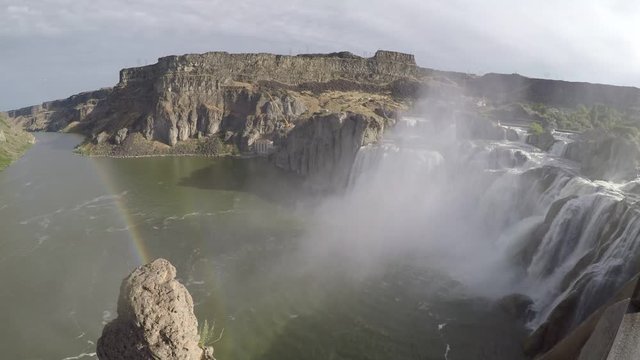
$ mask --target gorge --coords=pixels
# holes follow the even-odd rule
[[[580,133],[553,130],[544,111],[532,111],[527,101],[565,108],[602,103],[621,111],[639,105],[639,89],[530,79],[514,75],[470,75],[419,68],[411,55],[382,51],[368,59],[345,53],[290,56],[212,53],[161,58],[156,65],[122,70],[118,86],[7,113],[11,122],[32,131],[75,132],[82,134],[37,134],[38,143],[26,156],[0,175],[2,225],[14,238],[4,244],[0,268],[7,291],[0,299],[11,304],[29,298],[30,308],[0,316],[11,355],[24,355],[26,345],[16,336],[31,331],[39,339],[56,328],[65,328],[54,342],[30,348],[28,356],[95,357],[95,343],[105,323],[113,319],[119,282],[132,268],[162,256],[172,261],[193,297],[197,318],[212,320],[225,334],[215,348],[219,359],[336,358],[515,359],[545,355],[576,329],[640,272],[637,166],[640,155],[635,138],[599,128]],[[259,140],[273,141],[274,149],[270,156],[246,158]],[[41,319],[47,326],[40,331],[22,324],[25,318]],[[224,157],[135,157],[180,154],[237,155]],[[45,289],[58,288],[58,299],[44,299]],[[545,124],[542,134],[527,127],[534,121]],[[50,174],[41,167],[46,163],[59,164]],[[49,313],[51,301],[66,313]],[[44,265],[51,258],[59,259],[51,268]],[[583,341],[573,354],[578,358]]]

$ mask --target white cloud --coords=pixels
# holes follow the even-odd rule
[[[0,43],[11,43],[13,52],[0,61],[0,65],[10,64],[20,66],[21,51],[43,42],[54,44],[59,55],[42,53],[42,60],[82,50],[91,62],[116,57],[121,60],[110,63],[114,74],[122,64],[135,65],[139,58],[153,58],[164,54],[213,50],[294,52],[311,51],[348,50],[361,54],[383,48],[413,52],[423,66],[471,72],[518,72],[525,75],[635,85],[640,85],[640,30],[637,24],[640,14],[640,3],[628,1],[572,0],[561,1],[545,0],[488,0],[482,1],[436,0],[244,0],[240,1],[220,0],[0,0]]]

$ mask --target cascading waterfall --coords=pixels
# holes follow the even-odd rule
[[[525,144],[526,130],[518,128],[518,141],[496,140],[463,140],[455,138],[455,126],[414,117],[401,119],[382,144],[365,146],[358,153],[350,175],[350,192],[381,194],[386,191],[388,211],[404,212],[402,225],[414,240],[411,244],[437,253],[446,270],[463,281],[469,281],[486,295],[496,297],[516,292],[526,294],[533,299],[536,314],[529,324],[533,329],[544,323],[557,306],[571,297],[578,296],[577,305],[571,316],[572,327],[577,325],[611,296],[614,291],[639,271],[640,213],[628,199],[625,189],[636,188],[637,183],[619,184],[589,180],[578,175],[578,165],[562,158],[574,134],[555,132],[556,142],[548,154]],[[487,278],[493,279],[495,286],[487,286]]]
[[[568,145],[573,142],[573,134],[565,132],[554,131],[553,135],[556,140],[549,151],[550,155],[561,157],[565,156],[567,149]]]

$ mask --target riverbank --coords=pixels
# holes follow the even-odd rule
[[[29,133],[24,131],[16,126],[11,126],[1,114],[0,117],[0,172],[25,153],[31,145],[35,143],[35,138]]]

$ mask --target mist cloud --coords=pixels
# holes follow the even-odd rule
[[[114,84],[119,68],[155,62],[156,58],[163,55],[216,50],[291,53],[348,50],[365,56],[380,48],[416,53],[419,64],[429,67],[477,73],[493,72],[520,73],[524,75],[637,86],[640,82],[640,30],[634,22],[640,17],[640,4],[620,1],[602,2],[597,0],[556,2],[527,0],[516,4],[505,0],[483,2],[402,0],[394,1],[294,1],[274,0],[267,2],[255,0],[237,1],[98,0],[89,2],[62,0],[21,1],[1,0],[0,5],[0,44],[4,50],[0,62],[0,82],[4,84],[0,94],[0,109],[8,109]]]

